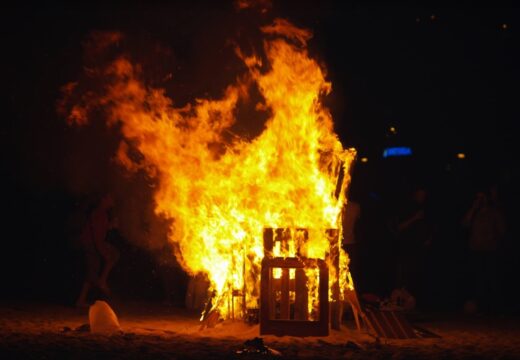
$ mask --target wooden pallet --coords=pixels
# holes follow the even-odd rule
[[[407,339],[420,337],[419,335],[400,311],[382,310],[372,308],[365,308],[365,318],[368,323],[371,330],[379,337],[395,339]]]
[[[264,258],[262,262],[260,301],[260,334],[271,334],[281,336],[287,335],[294,336],[327,336],[329,332],[329,325],[332,324],[332,329],[337,324],[339,329],[339,321],[334,320],[340,318],[338,307],[339,301],[334,301],[329,304],[329,269],[326,261],[322,259],[307,258],[301,246],[308,240],[308,229],[294,229],[300,232],[300,239],[295,244],[296,257],[274,257],[275,242],[279,242],[278,247],[284,251],[289,250],[289,242],[292,236],[290,229],[282,228],[264,228]],[[309,320],[307,279],[304,268],[313,268],[319,270],[319,283],[318,287],[319,301],[317,319]],[[334,229],[327,229],[326,233],[331,243],[330,252],[327,256],[328,260],[337,263],[339,269],[338,231]],[[339,284],[337,280],[332,287],[332,299],[337,299],[339,295]],[[273,271],[276,267],[282,272],[275,277]],[[290,272],[292,268],[295,275],[291,279]],[[294,300],[291,300],[291,292]],[[336,257],[332,257],[337,253]]]
[[[261,283],[260,328],[260,335],[272,334],[278,336],[329,336],[329,312],[328,289],[328,269],[325,261],[318,259],[307,259],[303,260],[296,258],[264,258],[262,262]],[[291,312],[290,296],[291,284],[289,276],[289,269],[296,269],[296,274],[302,273],[304,276],[303,268],[319,268],[320,281],[319,286],[319,318],[315,321],[307,320],[306,302],[307,288],[297,275],[292,287],[295,291],[296,299],[294,305],[294,312]],[[272,275],[273,268],[282,268],[282,275],[280,279],[274,279]],[[277,305],[275,298],[275,292],[280,292],[280,300]],[[301,282],[303,287],[297,286]],[[297,299],[306,299],[301,302]]]

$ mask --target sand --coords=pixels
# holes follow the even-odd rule
[[[518,318],[490,317],[472,317],[442,314],[430,315],[422,320],[419,325],[437,334],[440,338],[430,338],[399,340],[376,339],[368,334],[356,331],[352,322],[347,321],[340,331],[332,331],[328,337],[287,337],[261,336],[264,344],[275,351],[266,353],[239,352],[245,348],[244,342],[259,337],[259,325],[248,325],[241,321],[227,321],[219,323],[215,328],[200,330],[199,314],[185,309],[147,303],[133,303],[113,307],[119,318],[122,332],[112,335],[98,335],[82,330],[88,322],[88,309],[77,309],[58,305],[28,304],[0,305],[0,359],[253,359],[281,358],[332,359],[520,359],[520,327]]]

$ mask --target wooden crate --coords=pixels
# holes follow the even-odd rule
[[[328,272],[328,268],[324,260],[318,259],[278,258],[264,258],[262,262],[261,286],[260,321],[260,335],[270,334],[280,336],[328,336],[329,330]],[[305,284],[306,279],[301,274],[305,274],[303,268],[319,268],[319,317],[317,321],[307,320],[307,288]],[[274,268],[282,268],[282,273],[280,279],[274,279],[272,275]],[[295,291],[294,311],[291,315],[290,292]],[[295,269],[296,277],[291,281],[289,274],[289,269]],[[279,302],[276,298],[276,292],[280,293]]]
[[[265,228],[264,233],[264,259],[262,263],[261,283],[260,320],[260,334],[267,334],[301,336],[327,336],[329,332],[329,323],[333,329],[339,329],[341,317],[341,302],[339,298],[340,293],[338,279],[332,285],[332,294],[333,302],[329,304],[328,294],[329,272],[328,263],[333,264],[335,273],[339,274],[339,258],[338,231],[334,229],[325,230],[331,245],[325,260],[307,258],[301,247],[308,239],[308,229],[294,229],[301,234],[297,242],[295,239],[295,253],[297,257],[291,258],[274,257],[274,248],[276,241],[280,242],[280,249],[286,252],[289,248],[289,241],[292,235],[290,230],[285,228]],[[308,320],[308,298],[307,279],[303,268],[314,268],[319,269],[319,316],[317,321]],[[282,269],[279,279],[272,276],[274,267]],[[294,292],[294,301],[290,302],[290,292]],[[290,269],[294,269],[295,275],[291,280]]]

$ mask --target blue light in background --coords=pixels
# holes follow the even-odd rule
[[[412,151],[411,148],[407,147],[389,147],[391,148],[386,148],[383,153],[383,157],[385,158],[389,157],[404,156],[408,156],[412,155]]]

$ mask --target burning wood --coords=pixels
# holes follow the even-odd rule
[[[307,257],[307,246],[310,241],[308,229],[298,229],[294,231],[290,229],[274,229],[266,228],[264,232],[264,252],[265,256],[262,262],[261,293],[261,305],[260,334],[268,334],[302,336],[326,336],[329,332],[329,317],[332,328],[339,329],[341,317],[341,300],[339,288],[339,250],[338,231],[334,229],[329,229],[325,232],[329,240],[329,249],[322,259]],[[329,287],[331,296],[331,311],[329,316]],[[329,274],[333,274],[337,277],[329,283]]]
[[[203,317],[201,321],[201,325],[199,330],[203,330],[206,328],[211,328],[215,327],[218,322],[220,318],[220,314],[218,310],[214,309],[215,310],[212,310],[204,316]]]

